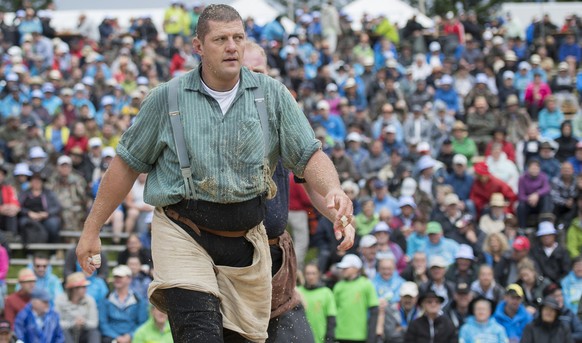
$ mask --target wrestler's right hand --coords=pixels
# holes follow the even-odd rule
[[[76,249],[76,253],[78,261],[82,269],[88,276],[93,274],[97,268],[99,268],[101,264],[100,254],[101,250],[101,241],[99,235],[99,231],[93,233],[86,228],[85,228],[81,235]]]

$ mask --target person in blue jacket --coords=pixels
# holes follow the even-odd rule
[[[495,343],[499,342],[503,343],[508,341],[507,335],[504,327],[497,323],[495,319],[491,316],[493,308],[493,301],[483,297],[478,297],[471,302],[470,307],[470,311],[471,315],[466,320],[464,325],[460,327],[459,338],[459,343],[490,343],[488,342]]]
[[[37,287],[31,294],[31,301],[18,314],[15,319],[14,329],[15,335],[19,340],[28,343],[65,343],[65,338],[59,323],[60,319],[58,314],[53,309],[50,304],[50,294],[45,290]]]
[[[137,328],[148,319],[148,305],[147,300],[142,298],[130,290],[130,286],[132,274],[131,269],[125,265],[119,265],[113,269],[114,285],[114,289],[104,301],[99,305],[99,323],[104,343],[110,343],[114,341],[118,343],[130,343]]]
[[[524,295],[523,289],[518,284],[510,284],[506,289],[505,300],[498,304],[494,314],[494,318],[500,325],[504,327],[508,338],[511,341],[518,341],[521,339],[525,326],[533,320],[532,315],[527,311],[522,303]]]
[[[449,75],[443,75],[440,80],[439,84],[434,97],[434,101],[441,100],[446,104],[448,110],[455,113],[458,113],[460,109],[459,104],[459,99],[458,95],[453,86],[453,78]]]

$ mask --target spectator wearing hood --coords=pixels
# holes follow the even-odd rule
[[[505,300],[497,305],[494,315],[495,320],[502,326],[504,327],[509,340],[513,340],[516,341],[521,339],[524,329],[533,319],[532,315],[527,312],[522,302],[524,295],[522,288],[516,284],[511,284],[506,289]]]
[[[553,297],[545,297],[541,307],[539,316],[525,327],[521,341],[523,343],[531,343],[560,342],[569,343],[573,342],[570,330],[561,323],[560,318],[560,309],[559,305]]]
[[[51,298],[47,291],[38,287],[31,294],[31,302],[20,311],[16,317],[14,328],[15,334],[18,339],[24,342],[31,342],[64,343],[65,337],[60,325],[59,315],[55,312],[50,303]]]
[[[482,214],[487,204],[488,204],[493,193],[501,193],[510,203],[510,209],[517,197],[510,187],[506,183],[491,175],[487,165],[483,162],[480,162],[474,165],[474,169],[476,180],[472,186],[469,198],[472,200],[476,208],[477,214]]]
[[[435,93],[434,101],[440,100],[446,103],[448,110],[454,113],[458,113],[460,109],[459,98],[453,86],[452,88],[453,81],[452,77],[446,74],[441,77],[438,88]]]
[[[569,157],[574,155],[576,149],[576,145],[578,141],[573,135],[573,129],[571,120],[567,120],[562,123],[560,129],[561,135],[554,140],[558,144],[558,148],[555,157],[561,162],[566,161]]]
[[[574,341],[578,342],[582,341],[582,322],[577,315],[564,305],[564,293],[559,284],[554,283],[545,288],[543,293],[544,297],[553,297],[556,301],[560,309],[559,319],[565,327],[570,329]]]
[[[470,309],[470,315],[460,329],[459,336],[459,341],[465,343],[492,342],[507,342],[508,340],[504,327],[497,323],[495,319],[492,316],[492,312],[494,308],[494,302],[486,298],[480,297],[473,299],[469,307]]]

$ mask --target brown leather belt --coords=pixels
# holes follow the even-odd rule
[[[200,236],[201,234],[200,230],[219,236],[233,238],[243,237],[247,234],[248,230],[238,231],[231,231],[215,230],[196,225],[193,221],[188,218],[182,216],[177,212],[171,209],[166,208],[165,211],[166,215],[171,218],[182,223],[190,228],[197,234]]]
[[[276,238],[269,239],[268,242],[269,245],[278,245],[280,240],[280,237],[276,237]]]

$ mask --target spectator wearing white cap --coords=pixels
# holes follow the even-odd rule
[[[406,265],[406,257],[400,245],[392,241],[391,238],[392,235],[396,236],[396,231],[391,229],[388,224],[384,221],[380,221],[374,228],[371,233],[377,240],[378,247],[377,256],[378,259],[392,259],[395,261],[396,267],[399,273],[405,269]]]
[[[363,263],[363,271],[368,279],[373,280],[377,272],[377,265],[378,261],[377,256],[377,250],[378,246],[376,236],[369,234],[365,234],[367,235],[362,236],[359,243],[359,249],[358,249],[360,257]]]
[[[453,86],[453,80],[451,76],[445,73],[440,79],[436,81],[437,89],[434,97],[434,101],[440,100],[447,104],[447,109],[453,113],[458,113],[460,109],[459,98],[457,93]]]
[[[543,221],[539,223],[536,236],[540,239],[540,244],[535,244],[530,253],[531,256],[536,263],[542,275],[555,283],[559,283],[563,277],[567,275],[570,270],[570,258],[567,251],[556,239],[558,233],[552,222],[547,221]]]
[[[362,146],[363,137],[360,133],[356,132],[350,132],[346,138],[346,153],[352,160],[355,165],[356,170],[361,176],[362,172],[361,167],[362,162],[365,158],[369,156],[369,151]]]
[[[401,196],[398,201],[398,204],[401,211],[399,215],[393,217],[389,224],[393,230],[399,230],[407,234],[412,231],[413,221],[416,215],[417,206],[413,197],[411,196]]]
[[[428,195],[432,201],[436,196],[436,187],[440,182],[437,178],[434,168],[436,165],[436,161],[432,157],[428,156],[422,156],[418,161],[415,169],[418,174],[417,175],[418,189],[422,191]]]
[[[474,252],[471,246],[466,244],[460,244],[453,264],[449,266],[445,278],[450,281],[457,284],[464,283],[467,285],[467,292],[469,292],[471,283],[477,279],[478,273],[478,266],[475,262],[476,256],[475,258]]]
[[[84,178],[79,174],[73,171],[73,163],[72,158],[66,155],[62,155],[57,160],[57,171],[49,177],[48,186],[55,194],[63,208],[61,214],[63,220],[62,225],[62,230],[75,231],[81,231],[87,212],[89,198],[87,192],[87,184]]]
[[[514,95],[519,98],[519,91],[516,89],[514,79],[515,81],[515,72],[511,70],[505,70],[501,75],[500,87],[498,91],[499,103],[501,109],[505,109],[507,100],[509,96]]]
[[[345,125],[341,117],[337,116],[332,116],[329,111],[330,107],[329,103],[325,100],[320,100],[317,104],[317,115],[313,116],[313,121],[315,124],[323,126],[327,131],[328,135],[335,141],[343,142],[345,138],[346,134],[346,130]]]
[[[405,143],[397,140],[398,130],[398,126],[390,124],[383,127],[382,131],[382,135],[380,137],[381,142],[382,140],[382,145],[385,152],[390,157],[393,151],[397,152],[401,156],[408,156],[408,150]]]
[[[370,280],[360,275],[360,271],[362,267],[362,261],[357,255],[351,254],[347,254],[342,258],[341,262],[337,264],[337,268],[341,271],[342,280],[337,283],[333,289],[334,296],[337,308],[335,338],[339,341],[370,341],[376,337],[376,331],[378,312],[378,299],[374,286]],[[354,294],[360,294],[360,297],[354,297]]]
[[[148,316],[147,306],[147,300],[142,298],[130,290],[130,286],[132,274],[131,269],[125,265],[119,265],[113,269],[114,287],[111,293],[99,306],[99,327],[102,334],[104,342],[111,342],[115,340],[118,342],[130,342],[134,332],[140,325],[146,321]]]
[[[385,307],[385,311],[381,311],[379,317],[379,322],[383,322],[381,333],[384,340],[381,342],[398,342],[402,341],[408,327],[412,321],[418,318],[422,315],[422,311],[418,306],[418,300],[419,292],[417,284],[409,281],[402,284],[399,291],[400,302]]]
[[[42,91],[44,95],[42,100],[42,104],[48,111],[51,116],[55,115],[57,110],[63,103],[62,99],[55,95],[55,86],[51,83],[45,83],[42,87]]]
[[[427,63],[425,55],[419,53],[414,56],[414,61],[411,67],[412,77],[414,81],[425,80],[431,75],[432,71],[432,67]]]
[[[421,294],[432,291],[444,299],[441,304],[441,309],[445,307],[453,299],[455,287],[455,283],[446,280],[445,275],[448,264],[445,258],[437,255],[429,258],[428,266],[429,270],[429,280],[426,282],[420,285],[419,289]]]

